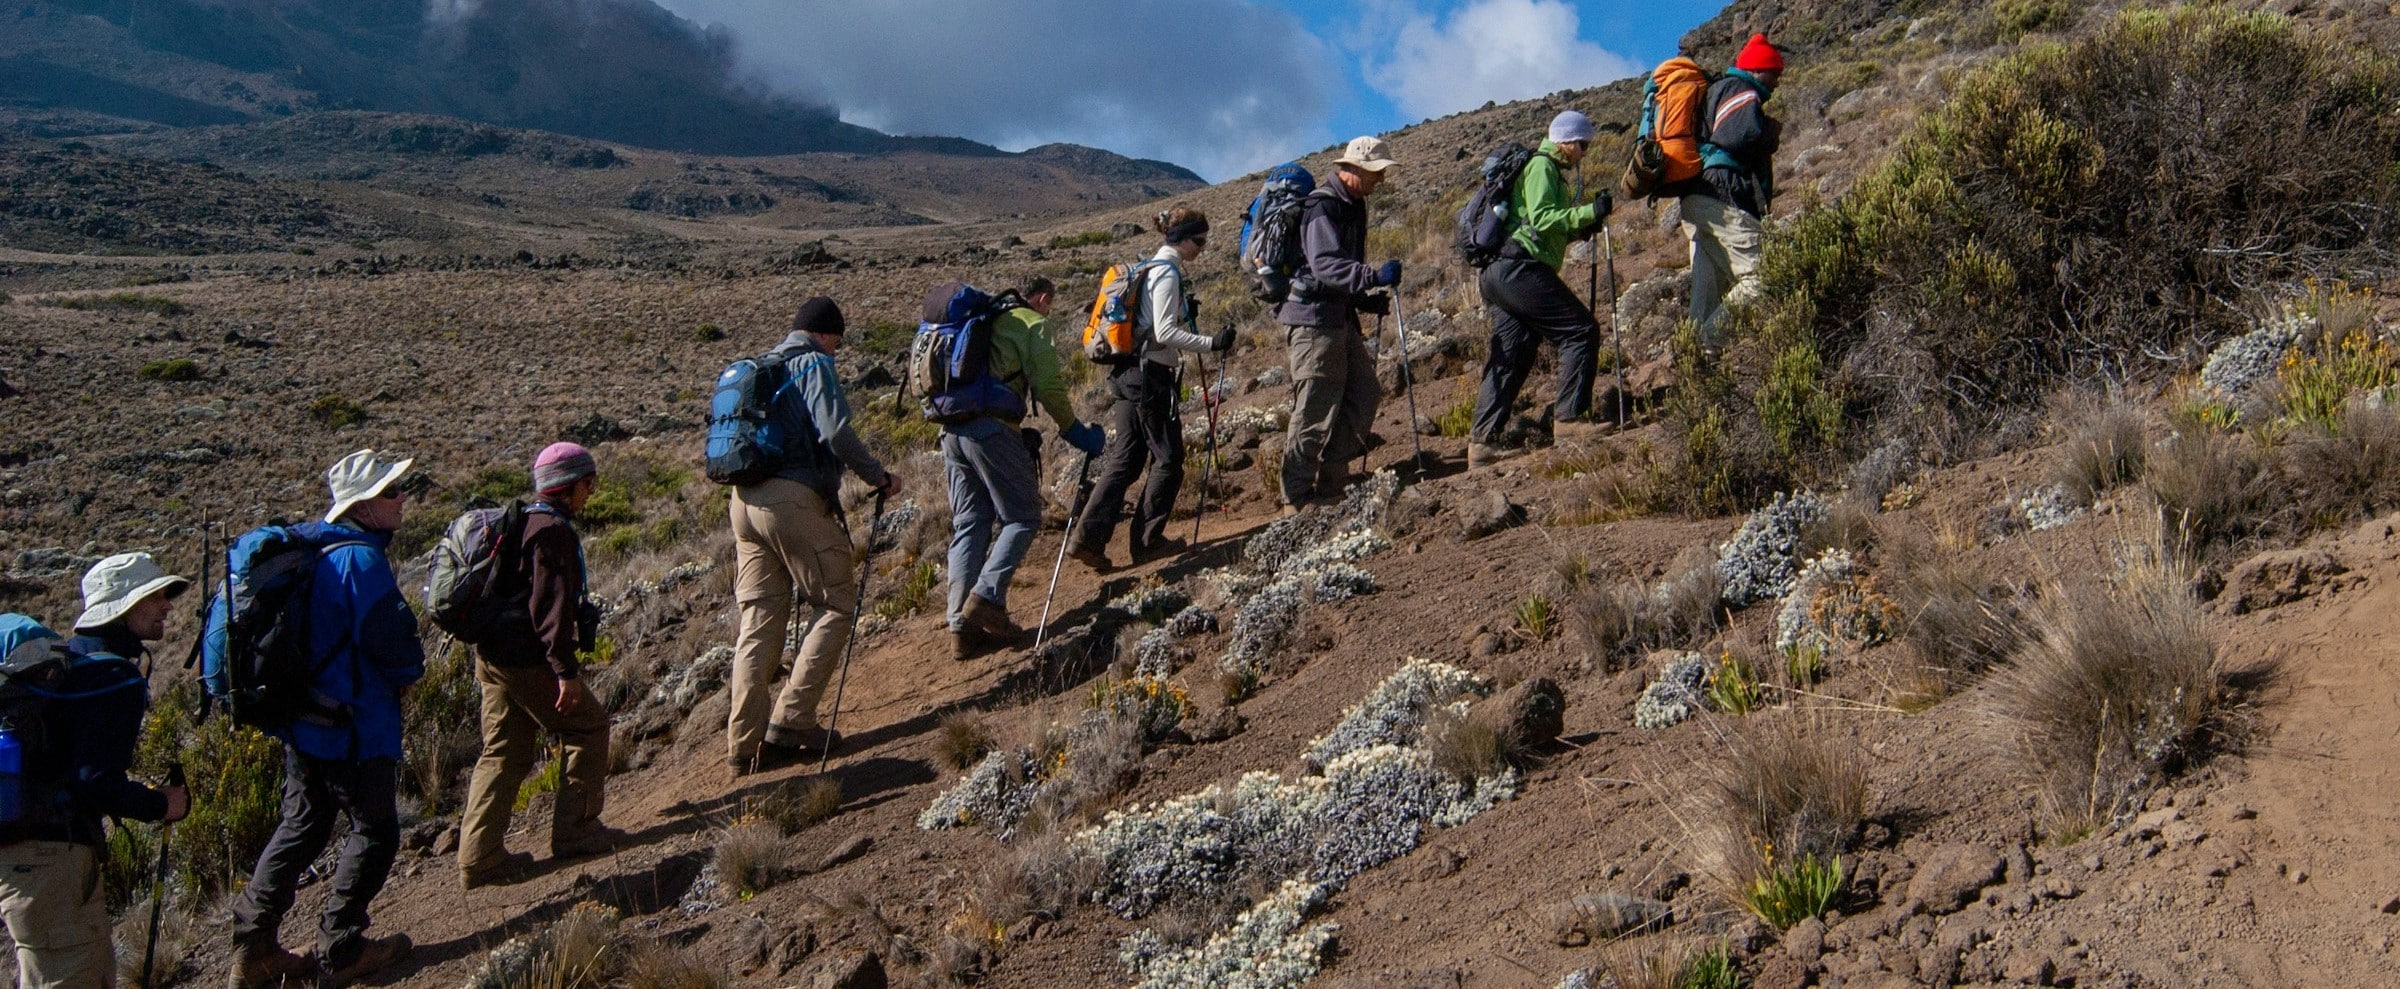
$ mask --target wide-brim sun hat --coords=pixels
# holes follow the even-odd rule
[[[1367,171],[1379,173],[1399,163],[1390,158],[1386,142],[1374,136],[1362,136],[1349,141],[1342,156],[1336,159],[1336,164],[1347,165]]]
[[[102,559],[86,572],[81,583],[85,609],[74,624],[78,630],[97,629],[116,621],[141,601],[163,591],[171,596],[181,593],[190,583],[186,578],[165,572],[150,554],[143,552],[127,552]]]
[[[385,489],[405,475],[413,463],[413,458],[401,460],[395,463],[378,460],[374,449],[362,449],[345,456],[325,473],[333,502],[323,521],[330,523],[338,521],[343,514],[359,503],[380,496]]]

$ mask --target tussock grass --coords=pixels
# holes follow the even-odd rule
[[[777,821],[755,817],[743,817],[717,831],[713,843],[713,861],[722,882],[739,896],[745,898],[768,889],[789,875],[794,864],[792,850],[784,830]]]
[[[1744,984],[1731,954],[1723,945],[1703,944],[1690,939],[1668,936],[1650,936],[1612,941],[1599,949],[1597,972],[1605,981],[1598,983],[1621,989],[1737,989]]]
[[[2400,410],[2353,401],[2336,416],[2333,427],[2305,429],[2289,440],[2282,451],[2291,483],[2287,489],[2303,526],[2314,529],[2333,528],[2400,506]]]
[[[833,778],[820,776],[807,779],[788,781],[744,800],[743,819],[771,822],[781,834],[791,834],[829,819],[837,814],[844,799],[841,783]]]
[[[646,941],[628,954],[622,976],[626,989],[727,989],[735,983],[729,974],[707,965],[695,953],[664,939]]]
[[[1445,708],[1437,708],[1428,716],[1424,730],[1424,742],[1437,768],[1463,783],[1471,784],[1477,780],[1497,776],[1505,772],[1522,757],[1508,736],[1482,718],[1457,713]]]
[[[2139,478],[2145,465],[2148,449],[2142,408],[2121,394],[2115,393],[2069,392],[2054,402],[2053,427],[2066,438],[2052,467],[2052,477],[2075,503],[2088,505],[2116,486]]]
[[[1887,548],[1884,569],[1890,591],[1903,616],[1898,638],[1909,646],[1920,666],[1942,684],[1954,687],[1966,684],[2006,658],[2028,634],[2019,617],[2015,593],[1992,578],[1975,552],[1972,538],[1954,528],[1896,540]]]
[[[1567,581],[1564,593],[1567,618],[1595,668],[1609,673],[1632,665],[1650,650],[1684,646],[1722,626],[1722,581],[1715,568],[1715,555],[1705,545],[1688,548],[1671,569],[1668,577],[1652,589],[1635,582],[1604,584],[1588,572]]]
[[[2156,503],[2175,552],[2189,560],[2201,562],[2217,559],[2279,530],[2278,516],[2286,503],[2279,485],[2273,453],[2251,437],[2201,431],[2181,433],[2162,441],[2149,454],[2142,484]]]
[[[1778,716],[1743,719],[1701,769],[1697,785],[1677,812],[1697,857],[1699,868],[1733,904],[1749,911],[1761,881],[1772,885],[1796,863],[1811,859],[1829,863],[1852,846],[1864,820],[1868,797],[1866,765],[1853,742],[1794,711]]]
[[[2058,588],[2033,615],[2034,637],[2018,652],[2013,663],[1990,677],[1977,704],[1979,733],[2019,783],[2034,793],[2043,821],[2053,835],[2083,834],[2138,805],[2140,794],[2158,780],[2208,753],[2229,715],[2225,673],[2182,564],[2155,542],[2133,548],[2122,579],[2111,586],[2077,583]]]
[[[968,712],[958,712],[945,717],[939,727],[935,742],[936,757],[942,764],[955,771],[963,771],[973,766],[994,748],[994,739],[987,722],[979,715]]]

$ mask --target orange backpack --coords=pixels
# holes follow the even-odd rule
[[[1698,63],[1687,57],[1675,57],[1659,65],[1645,85],[1643,112],[1633,154],[1621,184],[1626,198],[1654,196],[1663,188],[1698,177],[1703,170],[1701,121],[1711,80]]]
[[[1164,262],[1147,260],[1141,262],[1113,265],[1104,273],[1083,332],[1082,343],[1085,355],[1096,363],[1107,365],[1126,365],[1138,360],[1146,340],[1140,339],[1139,312],[1150,270]]]

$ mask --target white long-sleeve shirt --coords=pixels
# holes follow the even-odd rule
[[[1146,332],[1148,342],[1143,351],[1144,359],[1172,367],[1180,361],[1180,352],[1206,353],[1213,349],[1214,339],[1197,331],[1186,308],[1180,264],[1181,256],[1173,245],[1162,245],[1152,260],[1159,263],[1149,271],[1145,288],[1145,302],[1137,317]]]

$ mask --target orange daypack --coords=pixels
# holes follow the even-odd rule
[[[1675,57],[1659,65],[1645,84],[1643,113],[1632,156],[1621,183],[1625,199],[1654,196],[1663,188],[1698,177],[1703,169],[1701,146],[1704,141],[1701,122],[1711,81],[1706,71],[1688,57]]]
[[[1106,365],[1126,365],[1138,360],[1146,340],[1140,339],[1139,312],[1150,270],[1163,262],[1146,260],[1141,262],[1112,265],[1104,273],[1083,332],[1082,343],[1085,355],[1094,362]]]

